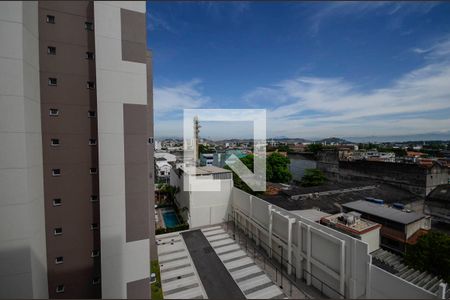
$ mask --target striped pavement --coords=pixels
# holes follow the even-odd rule
[[[277,285],[273,283],[270,279],[260,267],[256,265],[252,258],[250,258],[228,234],[219,226],[202,229],[203,233],[224,265],[238,285],[241,290],[248,299],[287,299],[287,298]]]
[[[169,234],[159,235],[157,237],[158,256],[159,260],[161,277],[161,282],[164,299],[208,299],[205,292],[186,247],[184,241],[179,233],[167,233]]]

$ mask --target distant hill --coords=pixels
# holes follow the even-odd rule
[[[349,141],[341,138],[333,137],[329,137],[331,138],[327,138],[317,141],[323,144],[349,144],[353,143]]]
[[[371,142],[375,143],[386,142],[397,142],[420,141],[446,141],[450,140],[450,131],[442,133],[435,133],[415,134],[409,135],[387,136],[378,136],[356,137],[346,137],[344,138],[350,140],[355,143],[364,143]]]

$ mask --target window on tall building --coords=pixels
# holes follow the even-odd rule
[[[88,112],[88,117],[91,118],[96,118],[96,111],[90,110]]]
[[[92,202],[98,202],[98,196],[96,195],[91,195],[90,200]]]
[[[62,235],[62,228],[60,227],[56,228],[54,228],[54,233],[55,237],[57,235]]]
[[[94,60],[95,57],[93,52],[86,52],[86,59],[90,60]]]
[[[94,258],[99,256],[100,255],[100,251],[98,250],[92,250],[91,253],[91,257]]]
[[[46,22],[51,24],[55,24],[55,16],[51,15],[47,15],[46,20]]]
[[[56,198],[54,199],[53,200],[53,206],[60,206],[62,205],[62,201],[61,198]]]
[[[90,168],[90,174],[93,175],[97,174],[97,168]]]
[[[51,141],[51,146],[59,146],[60,144],[60,140],[56,138],[52,138]]]
[[[61,174],[61,170],[59,169],[52,169],[52,176],[60,176]]]
[[[55,78],[48,78],[48,85],[51,86],[56,86],[57,84],[57,79]]]
[[[63,256],[58,256],[60,257],[56,257],[55,260],[55,264],[62,264],[64,260]]]
[[[49,115],[52,116],[58,116],[59,114],[59,110],[55,108],[50,108],[49,111]]]
[[[56,293],[62,293],[66,290],[65,289],[64,285],[57,285],[56,289]]]
[[[89,145],[92,146],[97,145],[97,140],[95,139],[89,139]]]
[[[92,81],[88,81],[86,85],[87,88],[90,89],[95,89],[95,82]]]
[[[94,26],[92,22],[85,22],[85,29],[89,31],[93,31],[94,30]]]
[[[48,54],[52,55],[56,55],[56,47],[50,46],[48,46],[47,51]]]

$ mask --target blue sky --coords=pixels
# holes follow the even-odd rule
[[[147,6],[147,25],[148,47],[153,51],[155,136],[182,136],[182,108],[262,108],[267,110],[267,136],[318,138],[333,136],[348,137],[421,134],[431,132],[449,132],[450,126],[450,3],[390,2],[202,2],[186,2],[148,1]],[[203,124],[202,136],[213,138],[245,137],[251,133],[246,126],[231,126],[224,131],[223,124]]]

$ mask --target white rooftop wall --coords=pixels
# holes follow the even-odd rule
[[[321,285],[320,281],[331,288],[324,288],[322,292],[333,298],[339,297],[339,293],[348,298],[430,298],[437,297],[423,289],[407,282],[400,278],[382,270],[372,265],[367,243],[323,225],[289,212],[233,187],[232,199],[233,213],[255,236],[261,237],[261,241],[270,245],[273,251],[277,251],[278,245],[282,245],[286,253],[291,252],[290,262],[296,269],[291,271],[296,273],[298,278],[306,278],[308,283],[320,289]],[[311,279],[301,270],[305,270],[320,280]],[[294,223],[290,225],[290,218]]]

